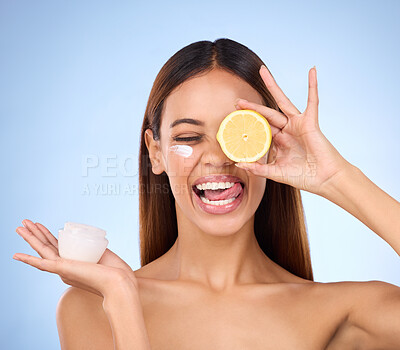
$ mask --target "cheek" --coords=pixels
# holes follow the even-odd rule
[[[195,165],[197,161],[196,153],[193,147],[186,145],[174,145],[169,147],[168,152],[167,166],[168,170],[167,172],[171,188],[175,197],[176,198],[182,195],[189,193],[188,182],[188,178],[192,172]]]
[[[168,167],[169,171],[167,175],[172,176],[187,177],[190,173],[193,168],[196,161],[196,155],[194,151],[193,147],[186,145],[174,145],[169,147],[168,152]]]
[[[181,157],[185,158],[190,157],[193,153],[193,149],[191,146],[187,145],[174,145],[169,147],[169,152],[171,152]]]

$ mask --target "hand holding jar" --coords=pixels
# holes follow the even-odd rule
[[[91,226],[73,223],[66,223],[63,230],[60,230],[59,241],[55,238],[47,228],[41,224],[26,219],[22,221],[25,227],[18,227],[16,231],[42,258],[20,253],[14,254],[13,258],[35,267],[40,270],[58,274],[65,283],[88,291],[104,297],[112,293],[116,286],[123,284],[137,292],[137,281],[133,270],[120,258],[106,247],[109,241],[105,239],[105,231]]]

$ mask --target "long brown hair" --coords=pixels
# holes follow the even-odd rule
[[[253,51],[238,42],[225,38],[213,41],[200,41],[190,44],[176,52],[163,66],[157,76],[152,87],[147,105],[141,130],[139,161],[139,218],[141,266],[146,265],[164,254],[172,247],[178,235],[174,196],[171,191],[168,175],[164,172],[158,175],[153,174],[148,151],[145,142],[145,130],[149,128],[153,133],[154,140],[160,140],[160,124],[164,101],[173,90],[188,79],[216,68],[223,69],[240,77],[254,88],[262,96],[264,104],[281,112],[276,102],[268,90],[259,74],[259,69],[263,62]],[[308,240],[300,191],[294,187],[267,179],[263,197],[255,214],[254,231],[260,247],[268,257],[288,271],[302,278],[313,280],[313,274]]]

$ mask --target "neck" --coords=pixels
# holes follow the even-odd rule
[[[281,281],[282,269],[265,255],[258,243],[254,233],[254,216],[238,231],[224,236],[207,233],[202,231],[189,220],[182,215],[178,215],[178,237],[173,246],[167,253],[171,273],[174,279],[200,283],[214,290],[226,290],[241,284],[276,283]]]

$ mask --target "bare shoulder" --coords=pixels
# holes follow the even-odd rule
[[[327,350],[345,349],[352,349],[356,348],[369,349],[384,348],[388,350],[399,348],[400,340],[400,287],[386,282],[375,280],[370,281],[347,281],[331,283],[323,283],[328,295],[334,295],[338,296],[337,300],[338,306],[342,308],[346,313],[345,319],[339,326],[327,347]]]
[[[57,326],[62,350],[84,349],[111,350],[114,348],[111,328],[103,308],[103,298],[97,295],[75,287],[69,287],[61,296],[57,305],[56,316]]]
[[[165,287],[174,277],[165,272],[165,266],[163,263],[164,256],[162,256],[157,259],[143,266],[138,269],[133,271],[138,282],[139,288],[139,293],[141,294],[142,300],[146,297],[151,297],[155,291],[156,292],[161,290],[159,288]]]

